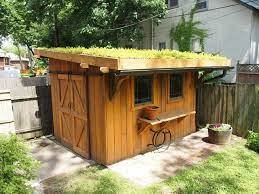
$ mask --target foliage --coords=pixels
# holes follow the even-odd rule
[[[94,45],[99,46],[118,46],[120,40],[125,39],[131,41],[137,41],[143,37],[143,30],[141,25],[132,25],[146,19],[155,16],[154,21],[158,23],[160,18],[164,17],[166,10],[166,6],[163,0],[101,0],[82,1],[76,0],[63,0],[59,1],[51,0],[6,0],[0,2],[0,16],[0,35],[4,36],[11,35],[17,42],[28,46],[32,45],[52,47],[63,46],[82,46],[89,47]],[[131,27],[124,28],[120,28],[129,24]]]
[[[187,168],[177,175],[172,177],[160,184],[154,185],[147,189],[153,193],[160,193],[166,188],[173,193],[232,193],[258,193],[259,189],[259,155],[254,152],[249,150],[244,146],[245,142],[241,141],[242,142],[236,144],[232,147],[228,148],[222,152],[217,153],[207,159],[203,162],[193,167]]]
[[[54,193],[93,193],[100,194],[109,193],[113,194],[118,193],[136,193],[137,190],[134,185],[129,184],[126,180],[117,175],[101,166],[95,165],[83,170],[79,170],[73,173],[68,174],[63,176],[56,177],[47,180],[43,182],[43,186],[50,191]]]
[[[40,32],[41,34],[40,28],[41,24],[36,23],[31,21],[31,11],[27,9],[27,0],[4,0],[6,1],[1,0],[0,3],[0,8],[2,12],[3,17],[1,17],[0,22],[0,33],[0,37],[4,37],[11,36],[17,46],[19,44],[25,45],[29,47],[30,46],[38,43],[38,39]]]
[[[218,123],[220,124],[213,124],[209,125],[209,128],[215,131],[229,131],[231,129],[231,125],[227,124],[222,124]]]
[[[19,55],[19,52],[17,47],[13,45],[14,46],[3,47],[1,48],[7,52],[13,53],[17,55]],[[26,47],[20,47],[20,52],[21,56],[25,57],[27,53],[27,51]]]
[[[89,48],[89,49],[81,47],[76,47],[78,48],[42,48],[40,49],[56,52],[58,52],[76,54],[86,54],[94,56],[110,57],[119,58],[164,58],[185,59],[200,59],[221,60],[226,60],[226,58],[217,55],[217,56],[209,54],[202,53],[198,54],[191,52],[181,52],[174,50],[145,50],[129,49],[117,48],[119,49],[113,48]]]
[[[250,149],[256,151],[258,154],[259,152],[259,134],[258,132],[254,132],[250,131],[248,137],[247,136],[247,141],[246,146]]]
[[[243,140],[224,151],[215,154],[199,164],[192,167],[188,167],[177,175],[172,177],[161,183],[150,186],[149,187],[141,188],[127,181],[109,170],[97,165],[77,172],[52,178],[43,182],[44,187],[51,193],[126,193],[135,194],[179,193],[257,193],[259,189],[258,183],[259,181],[259,155],[256,153],[245,148]]]
[[[29,77],[42,76],[47,74],[48,64],[49,66],[48,61],[48,59],[43,59],[43,58],[41,59],[35,59],[34,58],[35,62],[34,66],[30,67],[30,69],[21,70],[21,77]]]
[[[226,81],[221,79],[218,80],[218,79],[210,81],[212,79],[218,76],[222,75],[222,70],[218,70],[214,71],[210,73],[203,71],[204,72],[200,72],[199,79],[200,77],[203,82],[218,83],[223,83]]]
[[[0,185],[1,185],[0,189],[0,193],[19,193],[23,194],[26,193],[30,193],[31,189],[29,183],[29,182],[35,178],[36,172],[38,166],[38,162],[28,153],[28,149],[24,142],[15,135],[9,135],[11,136],[4,135],[0,135]]]
[[[35,64],[33,68],[38,68],[47,69],[48,65],[49,65],[48,60],[47,58],[42,58],[40,59],[36,59],[36,60]]]
[[[194,21],[194,16],[196,9],[194,8],[190,11],[189,16],[188,20],[187,18],[186,20],[185,15],[186,14],[182,13],[181,19],[178,24],[174,27],[171,28],[170,34],[171,40],[175,41],[178,45],[180,51],[191,51],[191,42],[193,38],[200,38],[201,50],[204,51],[204,41],[207,36],[208,38],[208,30],[206,29],[202,29],[198,27],[201,23],[200,21]]]

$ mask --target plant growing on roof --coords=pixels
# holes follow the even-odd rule
[[[196,38],[200,39],[201,49],[203,52],[204,50],[204,41],[207,36],[208,38],[208,31],[207,29],[203,29],[198,27],[201,23],[200,21],[194,21],[194,16],[196,9],[197,8],[193,8],[188,15],[189,15],[189,18],[187,19],[186,20],[185,15],[182,11],[182,15],[180,20],[178,24],[175,26],[171,28],[170,35],[171,40],[175,41],[178,45],[179,49],[179,51],[191,51],[191,40],[194,38]]]

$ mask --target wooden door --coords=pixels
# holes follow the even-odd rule
[[[88,124],[87,119],[88,115],[87,108],[87,100],[86,85],[87,87],[86,80],[85,76],[73,75],[58,75],[59,85],[59,109],[60,131],[60,139],[63,144],[68,147],[72,149],[79,154],[89,159],[89,145]]]
[[[88,120],[87,101],[88,103],[86,89],[87,85],[87,81],[85,77],[84,76],[72,75],[70,79],[72,93],[71,104],[71,112],[73,129],[74,133],[73,140],[73,150],[83,156],[87,158],[89,158],[89,143]]]
[[[65,75],[61,74],[63,75],[58,75],[58,79],[59,87],[58,86],[59,92],[59,112],[60,132],[60,138],[61,142],[70,148],[72,148],[73,142],[73,131],[72,126],[71,107],[71,96],[72,92],[71,88],[71,84],[69,81],[69,76],[67,75]]]

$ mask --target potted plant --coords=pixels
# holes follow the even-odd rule
[[[158,113],[159,107],[155,106],[148,106],[144,108],[144,114],[145,118],[149,120],[153,120],[157,118],[159,111]]]
[[[228,144],[230,142],[232,133],[232,129],[231,125],[227,124],[223,124],[217,123],[219,124],[213,124],[209,125],[208,130],[209,139],[208,137],[209,142],[216,144]]]

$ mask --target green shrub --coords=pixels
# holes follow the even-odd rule
[[[32,188],[31,187],[29,181],[33,180],[36,176],[37,168],[38,170],[39,165],[38,161],[33,158],[28,152],[28,148],[24,142],[19,138],[15,135],[4,135],[0,134],[0,189],[0,193],[9,193],[7,194],[16,193],[23,193],[21,194],[31,193]]]
[[[259,134],[258,132],[254,132],[250,131],[248,136],[247,138],[247,142],[246,144],[248,148],[257,152],[258,154],[259,152]]]

